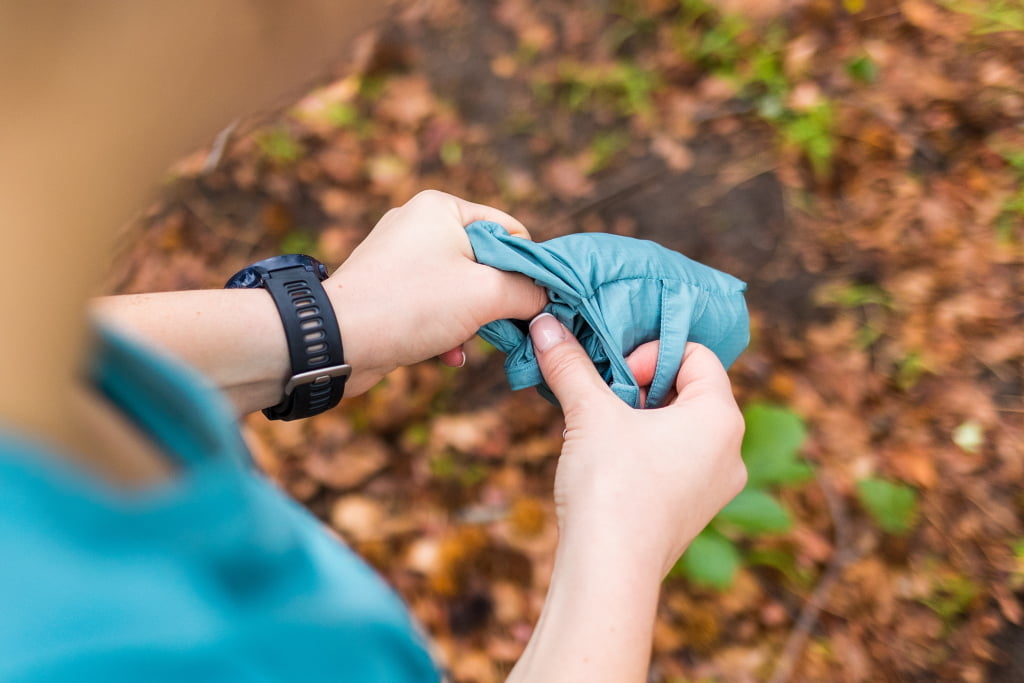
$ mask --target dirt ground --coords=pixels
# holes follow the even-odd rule
[[[695,0],[623,2],[424,0],[406,3],[389,25],[367,36],[334,75],[292,108],[237,126],[223,149],[213,143],[175,166],[158,201],[133,225],[111,270],[110,290],[123,292],[219,286],[238,267],[280,251],[306,251],[337,265],[388,208],[430,187],[511,211],[541,240],[577,231],[606,231],[654,240],[747,281],[753,343],[731,372],[741,405],[767,401],[800,415],[809,431],[801,453],[815,468],[814,480],[777,492],[795,520],[787,533],[734,537],[747,558],[729,589],[717,590],[677,577],[666,580],[652,654],[651,681],[1024,681],[1024,523],[1024,247],[1024,9],[1018,2],[829,0],[724,3],[714,12]],[[431,363],[397,371],[371,393],[302,424],[247,420],[253,451],[265,470],[379,568],[430,632],[455,681],[500,681],[524,647],[543,601],[556,540],[550,494],[562,428],[559,413],[533,393],[507,391],[498,352],[481,343],[470,345],[467,367],[456,371]],[[858,483],[874,476],[913,489],[918,511],[903,532],[886,531],[858,495]]]

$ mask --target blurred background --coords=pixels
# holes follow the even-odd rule
[[[127,292],[222,286],[227,276],[253,260],[283,252],[305,252],[339,265],[387,209],[430,187],[505,209],[524,222],[538,241],[578,231],[604,231],[654,240],[748,281],[752,345],[730,373],[749,425],[743,452],[752,476],[747,491],[703,532],[666,581],[654,639],[651,681],[1024,681],[1024,332],[1024,4],[1019,0],[551,0],[405,0],[385,26],[363,36],[332,77],[284,111],[240,121],[168,171],[160,199],[126,230],[111,270],[108,291]],[[258,414],[247,422],[252,449],[263,468],[379,569],[430,632],[456,682],[500,681],[522,651],[543,602],[557,537],[550,492],[563,429],[558,412],[532,392],[508,392],[498,353],[482,342],[469,345],[467,367],[456,371],[432,362],[397,371],[373,391],[313,420],[271,424]]]

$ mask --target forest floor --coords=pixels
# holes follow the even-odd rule
[[[304,251],[338,265],[385,211],[429,187],[506,209],[525,223],[538,241],[577,231],[604,231],[652,239],[747,281],[753,343],[731,372],[740,403],[753,415],[797,419],[797,454],[813,467],[813,476],[770,482],[787,520],[774,528],[721,525],[732,563],[722,581],[681,570],[665,581],[650,669],[652,681],[1024,681],[1024,5],[1018,0],[722,0],[714,10],[699,0],[557,1],[417,0],[364,40],[333,76],[288,110],[238,129],[174,167],[160,200],[133,227],[111,274],[110,289],[125,292],[220,286],[229,274],[250,261],[284,251]],[[455,681],[499,681],[521,653],[545,596],[556,540],[551,491],[562,427],[559,413],[533,392],[508,392],[498,353],[482,342],[469,345],[467,367],[455,371],[430,362],[395,372],[376,389],[323,416],[297,423],[246,422],[256,459],[284,488],[334,528],[396,587],[430,633]],[[744,454],[770,447],[775,423],[753,429]]]

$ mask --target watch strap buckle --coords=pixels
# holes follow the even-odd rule
[[[287,398],[294,392],[297,387],[305,385],[311,385],[318,386],[328,383],[335,378],[341,378],[346,379],[351,375],[352,367],[346,363],[338,365],[315,369],[293,375],[286,383],[284,389],[284,396]]]

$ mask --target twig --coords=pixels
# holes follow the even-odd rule
[[[207,175],[213,172],[218,167],[232,136],[241,119],[236,118],[217,134],[213,142],[210,150],[204,162],[201,172],[202,175]]]
[[[818,479],[830,511],[835,531],[835,553],[812,594],[802,608],[773,672],[770,683],[788,683],[791,679],[796,665],[805,648],[806,643],[822,612],[827,605],[831,593],[846,566],[860,556],[860,552],[853,548],[851,530],[844,503],[836,492],[825,481]]]
[[[697,193],[695,197],[699,206],[711,206],[722,199],[731,192],[740,186],[766,173],[773,171],[778,168],[778,164],[765,160],[770,159],[770,155],[761,154],[740,164],[730,165],[728,170],[737,169],[742,171],[737,177],[728,179],[726,182],[721,182],[711,187],[704,193]],[[719,180],[723,181],[725,173],[719,173]]]
[[[583,203],[569,209],[563,213],[550,220],[543,226],[543,230],[549,230],[563,223],[573,221],[589,211],[595,210],[616,200],[653,182],[656,184],[661,181],[668,172],[660,169],[659,170],[645,175],[613,190],[589,199]]]

